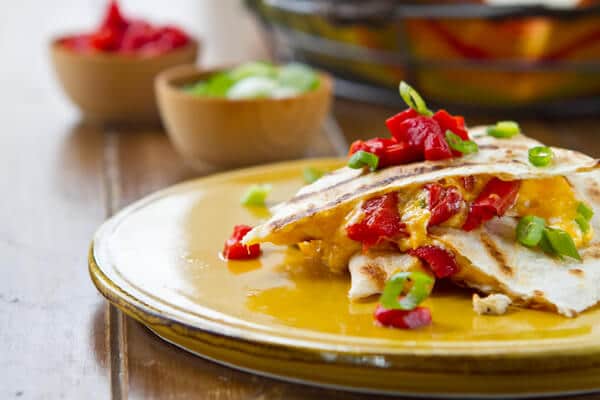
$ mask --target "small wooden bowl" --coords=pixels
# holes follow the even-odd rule
[[[62,45],[59,38],[51,43],[51,56],[53,65],[61,85],[68,96],[81,110],[88,119],[104,122],[160,122],[153,86],[156,75],[160,72],[176,65],[194,63],[197,57],[199,45],[192,39],[187,45],[164,54],[147,57],[138,57],[134,55],[127,55],[100,53],[86,54],[77,53]]]
[[[170,138],[177,150],[192,167],[201,168],[211,167],[228,168],[268,162],[299,158],[303,156],[308,145],[320,132],[321,126],[330,108],[331,104],[333,82],[329,75],[321,73],[319,88],[293,97],[278,99],[251,99],[233,100],[222,98],[196,96],[182,91],[182,86],[202,80],[222,69],[202,70],[190,65],[173,68],[163,72],[157,78],[155,84],[160,112]]]

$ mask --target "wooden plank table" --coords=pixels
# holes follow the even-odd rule
[[[229,369],[188,354],[162,341],[106,303],[88,279],[86,256],[92,233],[101,222],[123,206],[153,191],[183,180],[203,175],[203,171],[192,171],[183,164],[160,129],[104,127],[86,124],[61,94],[50,70],[47,55],[47,43],[52,35],[70,28],[78,29],[90,26],[103,6],[103,1],[70,2],[63,0],[48,2],[22,0],[0,13],[0,50],[2,65],[0,80],[0,153],[2,206],[0,210],[0,259],[3,277],[0,281],[0,398],[47,399],[251,399],[365,399],[370,397],[289,384]],[[265,49],[250,18],[244,13],[237,1],[175,0],[170,2],[124,0],[126,8],[163,20],[174,19],[201,35],[206,43],[203,63],[209,65],[265,56]],[[529,134],[550,144],[571,147],[600,157],[600,117],[584,120],[552,121],[530,120],[522,124]],[[348,141],[383,132],[383,121],[393,110],[353,102],[337,100],[333,114]],[[337,148],[326,135],[311,148],[310,155],[335,155]]]

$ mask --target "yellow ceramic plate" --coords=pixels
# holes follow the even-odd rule
[[[335,276],[314,265],[307,264],[293,248],[263,246],[263,255],[259,260],[227,262],[218,257],[223,243],[236,223],[256,224],[269,215],[265,208],[245,208],[238,201],[250,184],[271,183],[274,189],[268,201],[272,204],[287,199],[302,185],[302,169],[308,165],[330,170],[339,165],[340,160],[306,160],[258,167],[192,181],[159,192],[128,207],[105,223],[96,234],[90,254],[90,272],[95,285],[111,302],[167,340],[204,357],[242,369],[290,380],[362,391],[440,396],[522,396],[593,391],[600,388],[600,309],[594,309],[574,319],[534,310],[515,310],[501,317],[478,316],[471,311],[470,292],[442,286],[427,302],[433,313],[434,324],[414,332],[376,327],[371,319],[375,301],[351,304],[346,296],[349,285],[349,276]]]

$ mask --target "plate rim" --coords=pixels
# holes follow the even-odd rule
[[[168,311],[158,309],[147,303],[131,292],[132,286],[128,290],[119,286],[107,273],[106,268],[116,270],[114,265],[101,265],[96,254],[97,246],[106,230],[140,208],[156,200],[191,186],[222,181],[241,176],[246,176],[281,169],[297,169],[306,164],[332,164],[341,162],[341,158],[315,158],[281,162],[231,171],[185,181],[153,193],[125,207],[103,223],[96,232],[89,249],[88,264],[90,277],[99,292],[118,308],[147,326],[162,325],[191,334],[195,338],[206,335],[239,341],[245,346],[259,346],[269,353],[280,351],[292,352],[303,360],[329,362],[345,365],[356,365],[358,355],[368,355],[373,357],[361,359],[360,364],[375,367],[381,367],[381,360],[376,357],[379,355],[390,360],[392,366],[406,364],[407,358],[416,360],[425,356],[442,360],[442,363],[455,359],[466,361],[487,359],[491,362],[516,359],[534,362],[551,357],[561,357],[577,361],[577,359],[587,360],[586,365],[600,366],[600,340],[596,343],[589,343],[589,339],[577,341],[567,340],[550,349],[517,347],[513,347],[507,352],[508,343],[504,343],[504,347],[487,353],[481,348],[474,349],[468,346],[459,350],[446,348],[439,352],[430,346],[420,349],[413,347],[397,347],[393,353],[350,351],[338,348],[320,348],[313,346],[307,346],[302,342],[297,340],[291,343],[289,338],[283,343],[274,342],[272,334],[264,333],[248,335],[240,334],[239,327],[225,326],[229,329],[210,329],[210,325],[216,322],[205,319],[209,323],[202,326],[192,325],[189,320],[182,320]],[[163,303],[168,308],[172,308],[169,304]],[[402,359],[401,363],[392,362]],[[221,320],[218,324],[227,324]],[[597,360],[590,363],[593,358]]]

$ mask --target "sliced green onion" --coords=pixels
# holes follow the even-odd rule
[[[551,162],[554,156],[552,151],[550,147],[544,146],[537,146],[529,149],[528,154],[529,161],[535,166],[540,167],[548,166]]]
[[[590,223],[583,215],[579,214],[574,219],[576,223],[577,223],[581,230],[584,234],[588,232],[590,228]]]
[[[546,230],[544,229],[542,237],[538,245],[544,252],[548,254],[555,255],[556,253],[547,237]]]
[[[277,68],[272,64],[268,62],[260,61],[253,62],[248,62],[238,66],[232,69],[229,73],[230,78],[235,81],[236,81],[250,77],[262,77],[275,78],[277,74]]]
[[[279,72],[278,81],[282,86],[292,88],[298,91],[303,92],[315,89],[319,86],[319,76],[313,69],[305,65],[297,63],[292,63],[280,68]]]
[[[545,224],[545,219],[534,216],[526,216],[521,218],[517,226],[516,231],[517,240],[522,244],[526,246],[532,247],[537,245],[542,240]]]
[[[431,292],[434,282],[433,278],[421,272],[398,272],[391,276],[387,282],[380,299],[380,303],[385,309],[413,310],[428,297]],[[409,283],[413,284],[404,296],[400,297],[406,289]]]
[[[593,210],[583,202],[580,202],[577,207],[577,213],[584,217],[587,221],[591,220],[594,214]]]
[[[513,121],[499,121],[493,126],[487,127],[487,134],[494,137],[499,138],[510,138],[520,133],[520,128],[517,122]]]
[[[305,167],[303,171],[303,177],[305,182],[309,184],[314,182],[321,178],[324,174],[324,172],[320,170],[313,167]]]
[[[272,190],[272,186],[268,184],[261,185],[254,185],[249,188],[241,198],[241,204],[247,206],[264,206],[266,198],[271,191]]]
[[[455,134],[451,131],[447,130],[445,134],[446,139],[448,144],[452,149],[457,151],[463,154],[468,154],[478,152],[478,145],[474,141],[468,140],[464,140],[459,136]]]
[[[568,233],[562,230],[553,228],[548,228],[548,226],[545,230],[545,235],[550,243],[551,247],[558,255],[570,257],[581,261],[581,258],[576,247],[572,238]]]
[[[427,116],[432,116],[433,112],[428,109],[425,102],[418,92],[405,82],[401,80],[399,87],[399,91],[402,98],[408,106],[418,112],[419,114]]]
[[[348,163],[349,168],[359,169],[369,165],[370,171],[376,171],[379,162],[379,158],[374,154],[361,150],[352,155]]]

